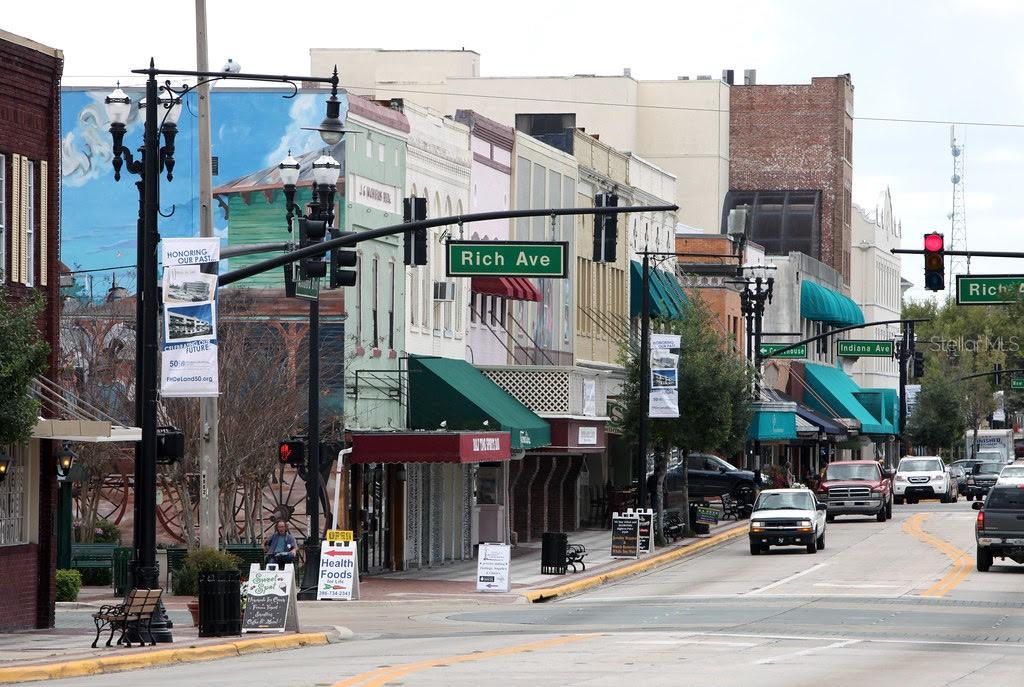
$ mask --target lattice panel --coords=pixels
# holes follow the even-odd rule
[[[570,414],[570,372],[557,370],[506,369],[494,370],[489,369],[482,371],[500,387],[536,413],[549,414]]]
[[[429,561],[430,565],[440,564],[444,562],[443,549],[443,528],[444,490],[442,466],[433,464],[429,466],[430,484],[430,492],[435,496],[429,502],[430,514],[430,556]]]
[[[411,463],[405,465],[407,476],[407,493],[406,502],[407,506],[406,539],[407,544],[406,559],[418,567],[420,563],[421,549],[421,520],[422,516],[421,501],[421,482],[422,476],[421,465]]]
[[[473,486],[476,470],[474,466],[464,465],[462,477],[462,500],[463,504],[462,513],[462,559],[467,559],[472,557],[472,547],[474,542],[472,542],[473,495]]]

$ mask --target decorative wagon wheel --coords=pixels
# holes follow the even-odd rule
[[[184,526],[185,522],[179,485],[168,476],[165,472],[161,471],[158,475],[158,502],[156,515],[164,534],[178,543],[186,543]],[[192,510],[189,515],[188,522],[194,533],[198,531],[199,477],[198,473],[188,473],[186,479]]]
[[[99,488],[100,496],[97,506],[97,521],[104,519],[116,525],[120,525],[127,511],[128,506],[134,493],[134,463],[132,458],[118,458],[110,472],[105,476]],[[73,510],[75,519],[81,521],[83,513],[82,492],[80,484],[76,482],[73,486]]]
[[[306,537],[307,531],[306,487],[305,481],[294,468],[281,466],[272,476],[271,482],[263,489],[262,510],[264,520],[263,537],[269,536],[275,521],[285,520],[292,534],[298,537]],[[320,480],[321,528],[330,523],[329,500],[326,480]]]

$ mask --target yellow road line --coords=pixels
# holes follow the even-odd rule
[[[540,602],[575,593],[631,575],[636,574],[702,551],[726,541],[742,536],[748,532],[747,523],[739,523],[737,526],[693,543],[611,571],[554,587],[527,591],[523,594],[529,602]]]
[[[549,639],[487,651],[431,659],[395,666],[388,666],[365,672],[335,683],[332,687],[381,687],[391,681],[409,674],[441,666],[448,666],[473,661],[493,658],[550,648],[599,636],[598,634],[581,634],[577,635],[566,635]]]
[[[950,543],[923,530],[923,523],[930,515],[925,513],[918,513],[907,519],[903,525],[903,531],[932,546],[948,557],[953,563],[952,567],[943,578],[923,592],[921,596],[936,597],[942,597],[959,585],[968,575],[974,564],[974,560],[972,556],[954,546]]]

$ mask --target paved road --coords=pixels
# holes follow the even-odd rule
[[[532,685],[729,685],[947,685],[952,684],[1019,685],[1024,674],[1024,565],[994,566],[992,573],[978,573],[973,566],[973,513],[964,501],[948,505],[930,503],[897,507],[892,521],[841,519],[829,526],[826,549],[814,555],[795,549],[751,558],[745,539],[573,598],[540,605],[502,605],[441,600],[404,603],[303,606],[301,615],[307,623],[344,625],[356,631],[356,639],[329,646],[137,673],[54,683],[131,685],[144,680],[154,684],[255,685]]]

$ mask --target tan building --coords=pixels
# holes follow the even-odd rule
[[[722,275],[723,266],[735,267],[736,260],[721,259],[691,255],[678,257],[677,274],[687,294],[697,293],[706,304],[715,318],[719,332],[734,342],[736,353],[742,358],[745,354],[745,324],[742,312],[740,294],[728,282],[736,278]],[[678,234],[674,240],[677,253],[733,256],[735,244],[728,236],[705,234]]]
[[[545,140],[547,135],[561,136],[565,129],[582,128],[618,150],[634,152],[676,177],[675,198],[680,207],[678,221],[702,231],[719,232],[722,202],[729,188],[730,86],[721,80],[706,78],[643,82],[628,75],[608,76],[480,77],[480,55],[471,51],[392,51],[368,49],[311,49],[311,68],[313,74],[328,73],[337,65],[345,88],[378,99],[405,97],[445,113],[468,108]],[[524,130],[516,115],[551,114],[535,122],[537,128]]]

